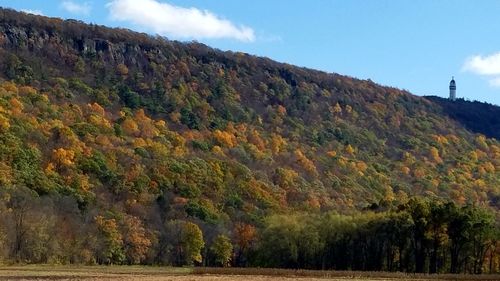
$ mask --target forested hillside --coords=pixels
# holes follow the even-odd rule
[[[442,106],[444,115],[445,114],[451,118],[463,124],[469,131],[480,133],[492,138],[500,139],[500,106],[499,106],[477,101],[469,101],[462,99],[458,99],[454,101],[434,96],[427,96],[426,98]]]
[[[500,142],[469,130],[466,126],[443,113],[441,106],[427,99],[369,81],[297,67],[241,53],[219,51],[198,43],[182,43],[123,30],[25,14],[1,8],[0,24],[0,259],[20,262],[163,264],[245,265],[374,270],[480,272],[484,269],[499,270],[498,213],[500,206]],[[399,245],[387,244],[388,236],[375,237],[358,232],[372,230],[382,234],[391,221],[402,231]],[[364,246],[349,260],[337,260],[345,241]],[[293,242],[282,244],[271,241],[282,236]],[[281,253],[279,260],[269,258],[269,253]],[[458,233],[471,233],[464,238]]]

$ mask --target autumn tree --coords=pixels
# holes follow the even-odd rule
[[[231,240],[226,236],[221,234],[216,237],[210,249],[213,254],[215,258],[215,262],[220,266],[225,267],[229,265],[230,264],[233,252],[233,247],[231,243]]]
[[[124,250],[127,261],[130,264],[138,264],[142,262],[146,257],[146,255],[152,245],[151,241],[148,237],[147,231],[144,227],[142,222],[139,218],[132,216],[126,215],[123,220],[123,238]]]
[[[124,246],[123,237],[119,230],[119,226],[115,218],[106,218],[102,216],[96,216],[95,219],[98,229],[100,233],[101,245],[99,249],[98,248],[99,253],[98,257],[99,257],[102,263],[109,264],[121,264],[126,258],[123,246]]]
[[[252,249],[253,245],[256,241],[257,231],[255,227],[249,224],[241,223],[236,223],[234,230],[234,238],[237,246],[236,253],[235,264],[239,266],[245,266],[248,258],[249,251]]]

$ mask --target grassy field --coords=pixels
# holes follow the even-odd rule
[[[322,271],[267,269],[206,268],[182,268],[160,267],[122,266],[59,266],[32,265],[28,266],[0,266],[0,280],[74,280],[128,280],[151,281],[189,281],[193,280],[210,281],[227,281],[231,280],[240,281],[294,280],[379,280],[484,280],[500,280],[500,275],[482,275],[478,276],[464,275],[410,275],[399,273],[369,272]]]

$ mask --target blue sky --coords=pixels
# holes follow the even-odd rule
[[[375,81],[381,84],[406,89],[417,95],[448,96],[448,83],[452,75],[457,81],[457,96],[473,100],[480,100],[500,105],[500,19],[500,1],[494,0],[341,0],[258,0],[246,1],[224,0],[113,0],[64,1],[60,0],[0,0],[0,6],[29,11],[55,17],[70,18],[111,26],[118,26],[184,41],[196,40],[220,49],[246,52],[293,64]]]

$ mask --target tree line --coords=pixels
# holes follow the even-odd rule
[[[485,209],[471,205],[459,206],[451,202],[436,202],[419,198],[412,198],[408,202],[388,211],[378,212],[369,211],[353,215],[328,214],[315,216],[307,215],[290,216],[280,215],[269,218],[260,236],[260,241],[258,265],[274,267],[372,271],[393,271],[427,273],[475,273],[494,272],[498,270],[500,248],[498,242],[500,237],[498,223],[493,214]]]
[[[0,208],[0,259],[5,262],[28,263],[99,264],[138,264],[182,266],[187,265],[290,268],[335,270],[384,271],[431,273],[491,273],[500,271],[500,229],[493,213],[487,209],[470,205],[460,206],[452,202],[440,202],[414,197],[406,203],[385,210],[377,205],[371,206],[363,211],[348,215],[335,213],[313,214],[280,214],[268,216],[259,224],[253,225],[240,222],[232,225],[216,225],[188,219],[166,219],[160,224],[152,224],[130,215],[108,212],[103,214],[91,209],[82,214],[73,198],[56,195],[39,196],[25,187],[9,191],[3,190]]]

